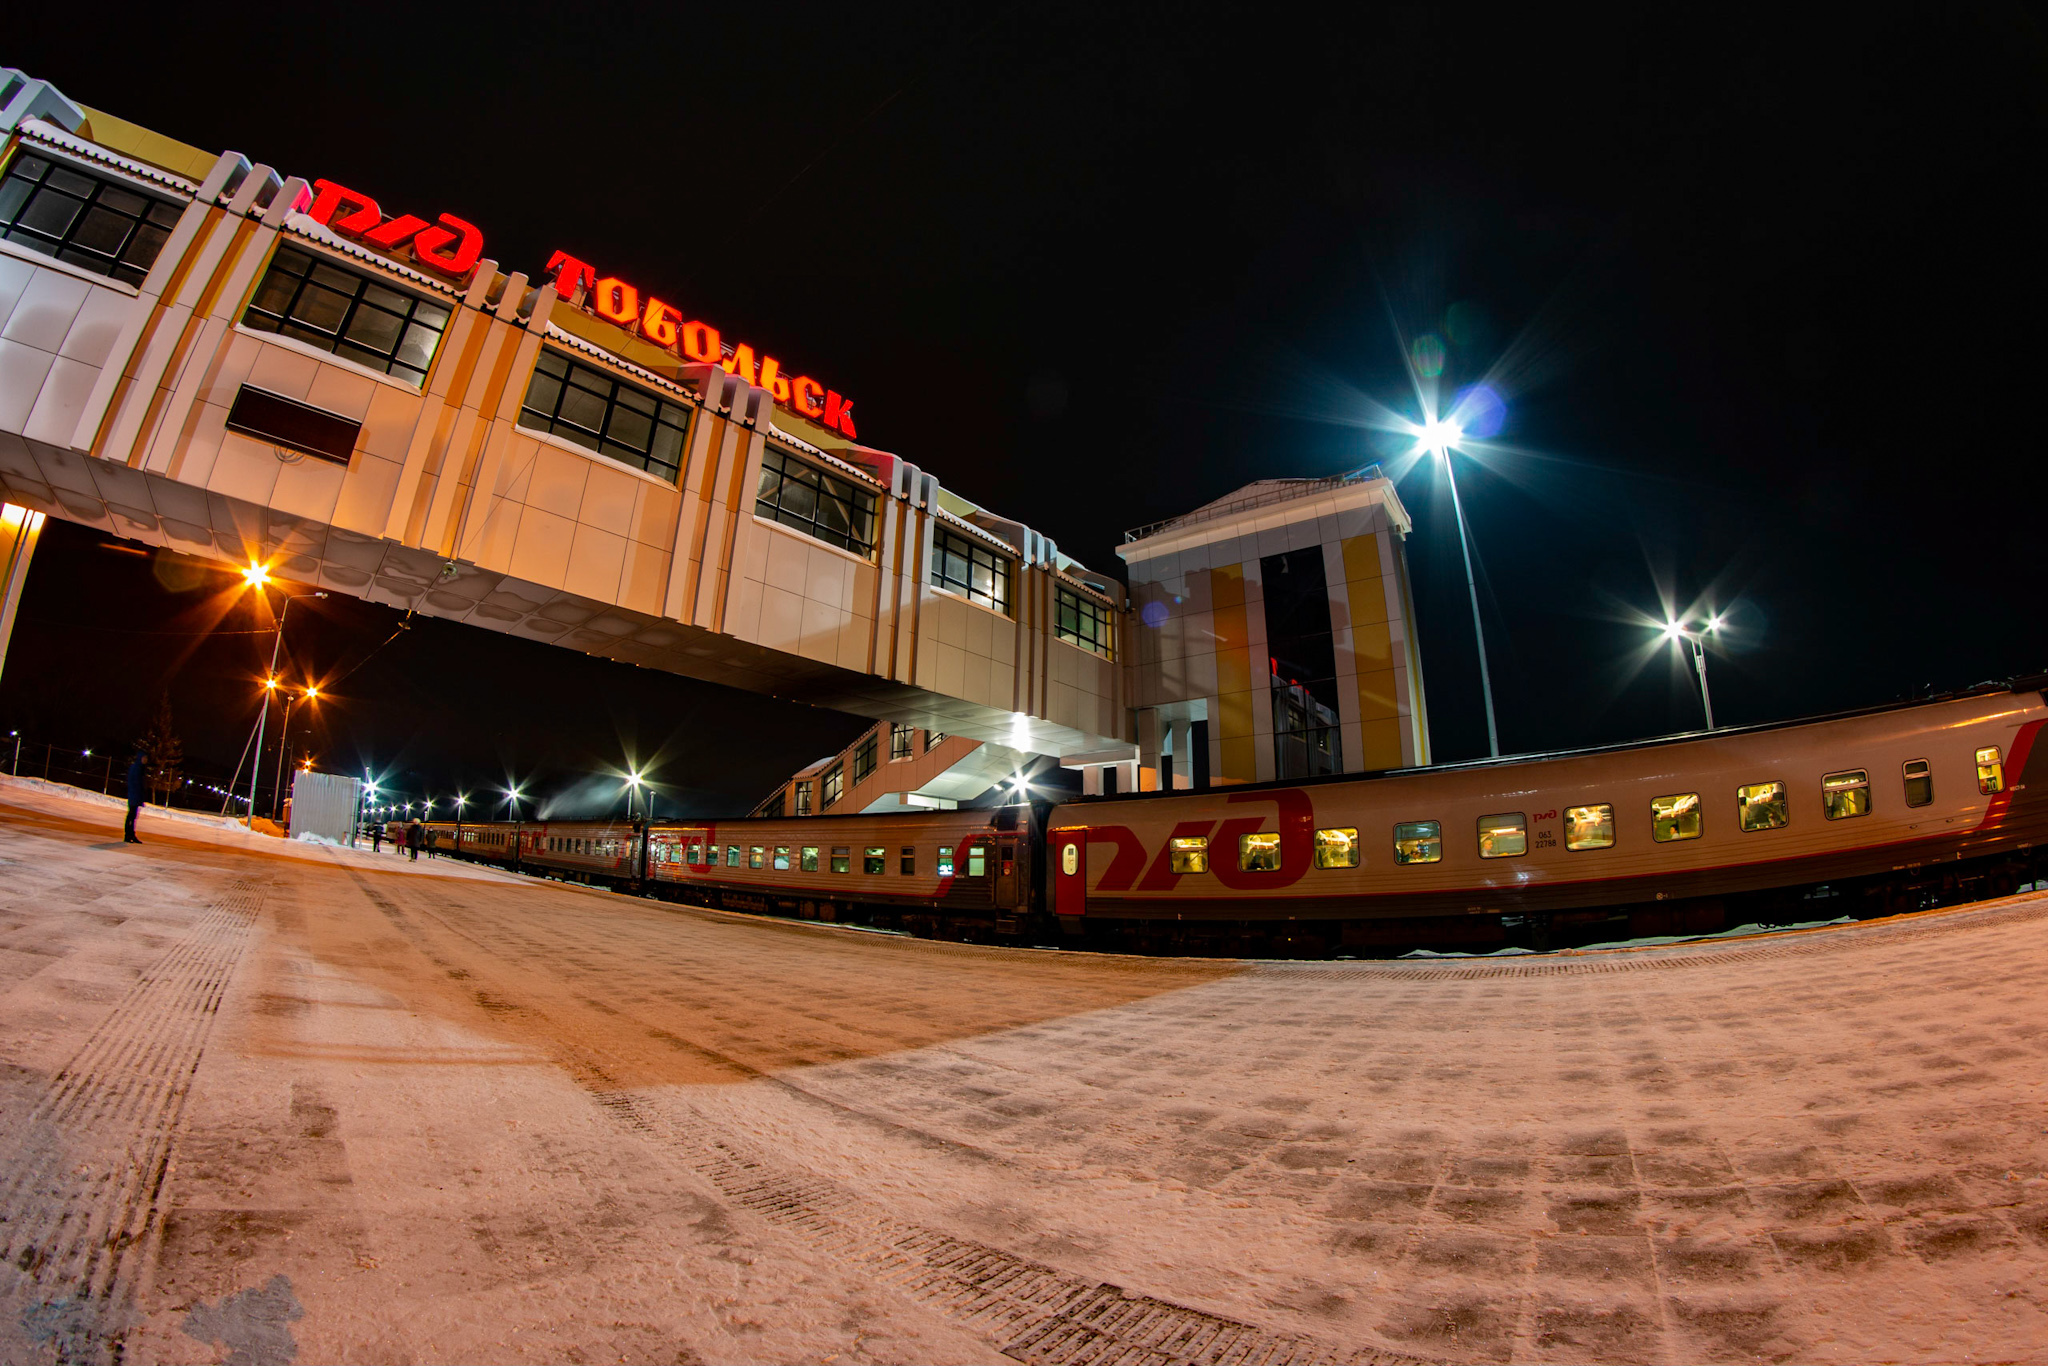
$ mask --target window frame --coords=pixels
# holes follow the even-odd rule
[[[827,810],[843,797],[845,785],[844,764],[836,762],[821,775],[819,788],[820,802],[818,809],[822,811]]]
[[[1781,780],[1766,780],[1758,783],[1738,785],[1737,794],[1738,828],[1744,833],[1758,833],[1774,829],[1786,828],[1792,822],[1787,784]],[[1778,819],[1770,822],[1760,816],[1754,823],[1750,812],[1760,809],[1767,811],[1776,807]],[[1766,793],[1775,788],[1775,797],[1760,797],[1754,794]]]
[[[1396,822],[1393,827],[1394,862],[1401,866],[1418,866],[1443,862],[1445,850],[1441,820],[1431,820]],[[1420,846],[1433,846],[1434,852],[1426,857],[1408,857],[1403,850],[1403,841]],[[1425,828],[1432,833],[1426,835],[1421,833]]]
[[[885,846],[863,846],[863,876],[886,875],[887,850]]]
[[[1653,843],[1676,843],[1702,838],[1704,834],[1704,804],[1698,792],[1659,795],[1650,799]],[[1691,804],[1689,812],[1680,812],[1676,808],[1665,813],[1665,820],[1676,814],[1690,814],[1691,833],[1679,833],[1679,827],[1674,823],[1669,834],[1658,834],[1659,803],[1689,800]]]
[[[1355,868],[1362,865],[1362,846],[1356,827],[1335,827],[1315,830],[1313,867],[1321,869]],[[1336,860],[1326,857],[1332,848],[1342,848],[1348,855],[1348,859]],[[1342,836],[1342,841],[1325,840],[1325,836]]]
[[[1828,773],[1822,776],[1821,791],[1824,819],[1831,821],[1861,818],[1870,814],[1873,808],[1873,796],[1867,768]],[[1860,809],[1836,811],[1834,798],[1860,793]],[[1854,782],[1837,782],[1838,779],[1850,779],[1853,775]]]
[[[964,845],[967,865],[965,876],[971,879],[984,878],[989,873],[988,859],[989,849],[987,845],[978,841]]]
[[[857,786],[873,774],[877,765],[878,743],[878,732],[872,730],[855,745],[851,763],[851,784]]]
[[[799,846],[798,871],[807,873],[820,871],[820,864],[821,846]]]
[[[891,728],[890,733],[890,762],[898,762],[914,758],[913,743],[915,728],[906,723],[889,723]]]
[[[823,467],[786,448],[770,443],[765,444],[754,493],[753,514],[866,560],[873,557],[879,519],[879,499],[876,490],[864,488],[852,477]],[[829,524],[822,514],[829,501],[844,507],[846,526],[843,530]],[[811,512],[785,503],[785,490],[808,489]],[[772,497],[767,497],[772,482]]]
[[[790,855],[792,846],[774,846],[773,871],[787,871],[791,869],[791,859]]]
[[[2007,790],[2003,772],[2002,746],[1993,745],[1977,747],[1975,754],[1978,792],[1980,796],[1994,796]],[[1988,760],[1984,758],[1987,754],[1992,757]]]
[[[1565,808],[1563,822],[1565,834],[1565,847],[1568,852],[1585,852],[1613,848],[1618,838],[1613,804],[1609,803],[1595,802]],[[1589,813],[1603,810],[1606,839],[1600,842],[1587,842],[1574,837],[1572,833],[1575,826],[1585,820],[1579,813]]]
[[[186,210],[186,204],[169,198],[138,183],[36,148],[22,147],[0,172],[0,204],[4,204],[8,184],[30,186],[0,224],[0,239],[68,267],[139,291]],[[72,215],[61,231],[54,234],[21,221],[46,193],[75,203]],[[120,245],[111,252],[78,243],[79,233],[98,213],[127,221]],[[75,191],[54,182],[53,171],[68,174],[90,183],[90,191]],[[106,200],[108,190],[144,201],[141,210],[132,212]],[[137,242],[153,240],[144,260],[142,253],[130,254]],[[32,175],[22,170],[23,162],[41,162],[42,169]]]
[[[515,425],[521,430],[553,437],[584,451],[638,470],[671,485],[679,486],[682,467],[687,460],[693,407],[684,400],[619,375],[555,346],[540,347],[524,393]],[[562,415],[573,393],[581,393],[604,405],[596,429]],[[649,440],[642,449],[615,435],[615,421],[622,410],[647,422]],[[535,394],[543,380],[557,386],[551,405],[535,406]],[[664,430],[675,433],[667,448],[674,461],[656,458]],[[632,393],[653,406],[650,413],[620,399]],[[560,374],[546,368],[550,365],[562,366]]]
[[[899,876],[916,876],[916,851],[915,846],[900,846]]]
[[[1239,836],[1238,865],[1240,871],[1264,873],[1281,871],[1283,858],[1280,833],[1276,832],[1247,832]],[[1270,850],[1270,864],[1264,861],[1263,854]],[[1255,853],[1261,855],[1255,861]]]
[[[749,846],[748,867],[752,869],[763,869],[766,865],[767,846]]]
[[[937,847],[936,864],[936,874],[942,878],[955,876],[955,846],[941,845]]]
[[[1098,602],[1063,584],[1055,584],[1054,616],[1055,637],[1112,662],[1115,658],[1114,633],[1114,609]],[[1067,617],[1070,603],[1075,624],[1069,628]]]
[[[851,870],[851,846],[832,846],[830,855],[829,869],[832,874],[848,874]]]
[[[1481,816],[1476,823],[1477,848],[1479,857],[1487,860],[1526,857],[1528,852],[1528,820],[1525,812],[1501,812]],[[1518,832],[1519,843],[1517,847],[1489,852],[1489,835],[1496,839],[1510,830]],[[1509,822],[1513,825],[1499,825],[1489,829],[1489,822]]]
[[[1209,873],[1209,837],[1205,835],[1193,836],[1169,837],[1168,847],[1171,871],[1177,875],[1199,875]]]
[[[1015,568],[1013,558],[947,526],[935,524],[927,580],[929,585],[1006,616],[1011,615],[1011,591]],[[986,592],[973,586],[975,568],[983,566],[989,567],[991,588]],[[955,579],[947,572],[950,568],[949,555],[965,562],[967,579]]]
[[[1903,761],[1901,771],[1904,802],[1908,808],[1916,809],[1932,805],[1935,799],[1935,795],[1931,761],[1921,758]],[[1925,784],[1924,793],[1920,800],[1914,800],[1914,784],[1916,780]],[[1917,775],[1912,771],[1916,765],[1921,769]]]
[[[276,337],[321,351],[337,360],[380,374],[413,390],[424,392],[454,319],[455,302],[426,296],[358,266],[290,242],[278,243],[236,321],[240,327],[254,334]],[[332,334],[310,315],[302,317],[293,314],[312,288],[340,298],[340,286],[317,274],[324,270],[353,282],[353,292],[345,301]],[[349,334],[365,310],[398,320],[394,349],[382,353]],[[419,365],[398,358],[407,339],[416,327],[432,334],[432,343]],[[274,281],[293,280],[278,307],[265,302]],[[376,289],[406,302],[405,313],[369,295]],[[425,319],[422,309],[441,313],[438,324]],[[303,270],[288,264],[288,257],[304,261]]]

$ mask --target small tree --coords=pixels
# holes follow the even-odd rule
[[[167,693],[161,697],[158,709],[141,743],[145,758],[148,781],[159,805],[168,805],[170,793],[182,785],[182,742],[174,733],[171,707]]]

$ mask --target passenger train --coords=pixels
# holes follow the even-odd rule
[[[2048,760],[2034,757],[2048,710],[2038,678],[1917,703],[1595,749],[1339,777],[942,811],[652,822],[437,822],[428,828],[435,849],[537,873],[722,909],[864,924],[946,939],[1232,956],[1379,954],[1422,948],[1543,947],[1612,938],[1713,932],[1731,924],[1877,916],[2005,894],[2048,873]]]

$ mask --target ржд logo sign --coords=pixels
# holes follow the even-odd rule
[[[394,256],[409,243],[413,261],[423,269],[462,284],[473,273],[481,257],[482,239],[477,227],[444,212],[436,225],[407,213],[386,220],[374,199],[323,178],[313,181],[315,195],[307,215],[336,232]]]

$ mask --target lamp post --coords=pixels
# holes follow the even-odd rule
[[[1707,730],[1716,729],[1713,713],[1707,675],[1703,638],[1705,634],[1717,633],[1723,624],[1721,616],[1716,614],[1709,617],[1702,630],[1697,632],[1689,629],[1686,623],[1674,620],[1666,622],[1662,629],[1666,638],[1675,644],[1682,640],[1689,643],[1701,693]]]
[[[1456,421],[1447,418],[1429,421],[1421,431],[1421,440],[1425,449],[1440,458],[1450,490],[1474,621],[1480,675],[1491,757],[1499,757],[1500,751],[1480,609],[1467,528],[1455,479],[1452,453],[1464,436]]]
[[[266,680],[266,691],[255,732],[247,822],[252,831],[263,741],[263,733],[270,703],[269,693],[274,692],[277,684],[277,670],[281,651],[282,635],[290,604],[303,597],[326,598],[325,591],[317,591],[285,595],[279,611],[273,646],[273,656]],[[268,601],[265,589],[271,578],[266,566],[253,562],[243,573],[246,582]]]
[[[464,808],[466,804],[466,794],[459,794],[454,798],[455,810],[455,831],[456,851],[459,856],[462,850],[462,823]]]
[[[641,773],[635,770],[628,770],[626,777],[626,782],[628,786],[627,819],[630,824],[634,818],[634,801],[643,785],[643,778]]]
[[[308,685],[297,699],[287,694],[281,726],[280,746],[275,795],[274,819],[282,819],[283,790],[282,777],[288,755],[288,740],[291,711],[295,701],[317,702],[319,695],[317,686]]]
[[[515,838],[512,857],[512,867],[515,872],[519,869],[521,848],[523,840],[523,829],[517,807],[521,793],[515,786],[504,789],[515,825]]]

